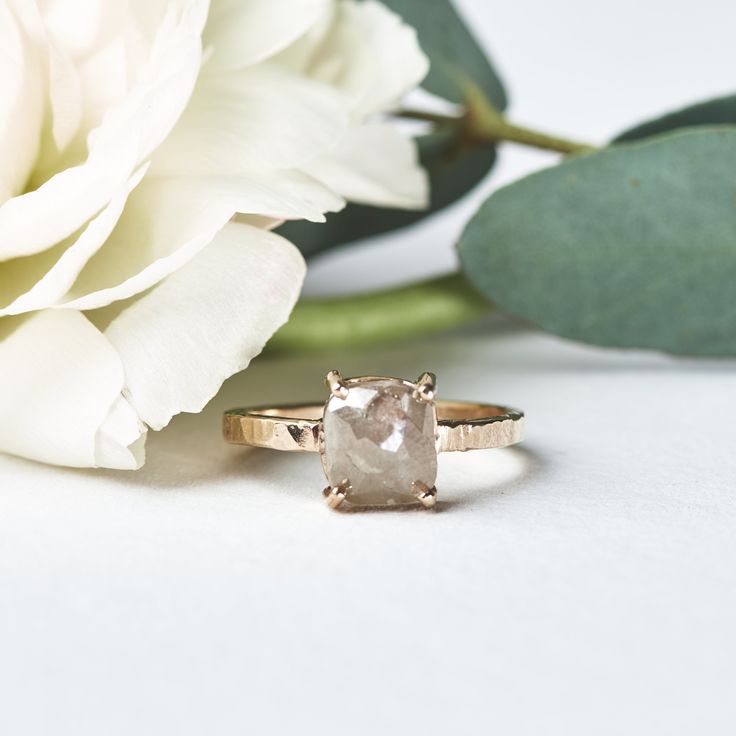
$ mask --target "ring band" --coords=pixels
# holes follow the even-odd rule
[[[223,419],[223,438],[231,443],[284,451],[319,452],[329,484],[324,493],[330,506],[335,509],[346,501],[352,506],[365,507],[401,505],[418,502],[427,507],[434,506],[436,499],[437,454],[447,452],[506,447],[520,441],[523,435],[524,415],[521,411],[500,405],[482,403],[436,400],[436,376],[427,372],[414,382],[396,378],[366,376],[344,380],[338,371],[330,371],[324,379],[331,394],[326,404],[298,404],[275,407],[236,408],[225,412]]]
[[[320,452],[319,441],[325,404],[300,405],[295,404],[274,408],[267,407],[235,408],[224,413],[223,432],[226,442],[283,451]],[[522,412],[509,407],[468,402],[437,400],[438,452],[464,451],[478,449],[502,448],[517,443],[522,439],[524,416]]]

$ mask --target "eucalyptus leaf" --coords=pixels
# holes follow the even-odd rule
[[[464,99],[463,77],[468,77],[483,91],[498,110],[504,110],[507,104],[506,93],[486,53],[478,43],[450,0],[384,0],[385,4],[396,12],[409,24],[417,29],[420,45],[431,60],[430,71],[423,84],[424,88],[433,94],[453,102],[461,103]]]
[[[678,353],[706,355],[736,355],[736,127],[689,129],[575,158],[530,176],[494,193],[466,228],[460,243],[461,263],[468,278],[497,305],[556,334],[606,346],[652,348]]]
[[[736,95],[730,95],[695,104],[667,114],[653,120],[645,122],[624,132],[617,137],[614,142],[627,142],[647,138],[652,136],[682,128],[697,126],[708,126],[736,124]]]
[[[328,215],[326,223],[313,223],[305,221],[288,222],[279,228],[279,233],[296,244],[305,256],[312,256],[324,250],[362,238],[376,235],[410,225],[454,202],[483,179],[495,161],[496,153],[494,148],[457,149],[452,136],[446,133],[432,133],[417,139],[422,164],[428,170],[431,181],[431,201],[428,210],[413,211],[372,207],[354,204],[349,205],[340,213]]]

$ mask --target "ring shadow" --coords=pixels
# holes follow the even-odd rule
[[[227,445],[213,429],[214,440],[203,441],[200,423],[192,422],[191,432],[180,426],[176,432],[155,435],[154,451],[145,466],[135,473],[121,473],[117,471],[75,471],[85,473],[91,472],[104,475],[108,480],[149,492],[183,491],[196,492],[232,486],[233,482],[247,478],[249,482],[272,482],[277,477],[284,494],[312,498],[317,502],[323,502],[321,491],[324,481],[318,457],[313,453],[288,453],[265,449]],[[541,471],[546,464],[539,452],[530,446],[515,446],[509,448],[461,453],[440,454],[440,475],[445,479],[440,483],[438,503],[430,510],[418,504],[348,507],[338,508],[338,514],[373,513],[442,513],[470,505],[476,505],[520,489],[527,480]],[[463,467],[472,458],[472,469]]]

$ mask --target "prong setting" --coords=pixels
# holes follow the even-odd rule
[[[422,481],[428,491],[435,483],[437,471],[437,453],[436,449],[437,421],[434,401],[419,401],[415,395],[418,386],[415,382],[397,378],[364,376],[344,380],[351,397],[346,401],[332,395],[325,404],[320,436],[320,450],[323,468],[330,487],[330,492],[350,478],[350,486],[345,505],[352,509],[388,506],[414,506],[419,503],[413,482]],[[337,377],[331,372],[327,379],[335,381]],[[384,442],[390,435],[391,443]]]
[[[436,486],[429,487],[425,484],[420,482],[416,482],[413,484],[414,490],[414,494],[418,501],[426,508],[431,508],[436,505],[437,497],[437,491]]]
[[[323,494],[329,507],[334,510],[338,508],[345,500],[351,488],[350,482],[347,479],[335,487],[328,486],[324,489]]]
[[[343,400],[347,398],[349,393],[348,386],[338,370],[330,370],[325,377],[325,383],[333,396]]]
[[[436,394],[436,377],[433,373],[425,372],[417,379],[415,384],[416,388],[413,396],[419,401],[426,403],[432,402],[435,398]]]

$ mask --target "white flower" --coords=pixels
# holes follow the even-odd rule
[[[71,0],[0,0],[0,346],[0,450],[39,460],[73,466],[140,467],[147,428],[160,429],[179,411],[198,412],[228,376],[244,368],[288,317],[301,288],[305,265],[295,247],[268,229],[283,219],[321,220],[349,200],[388,206],[422,207],[427,187],[412,145],[379,117],[422,79],[428,67],[411,28],[374,0],[212,0]]]

